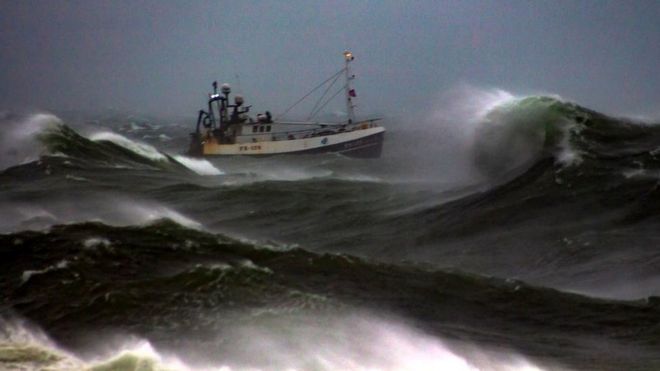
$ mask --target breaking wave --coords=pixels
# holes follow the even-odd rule
[[[119,134],[111,132],[102,132],[91,135],[89,139],[98,142],[102,141],[111,142],[143,157],[156,161],[167,161],[168,157],[150,145],[133,141]]]
[[[0,337],[0,358],[9,369],[29,369],[104,371],[111,370],[171,371],[214,370],[222,371],[273,370],[393,370],[506,371],[540,371],[545,369],[513,353],[486,351],[476,346],[451,347],[436,337],[430,336],[394,320],[368,318],[363,315],[352,314],[344,318],[317,318],[305,324],[282,321],[276,325],[289,327],[288,334],[283,334],[275,328],[259,328],[248,326],[236,330],[228,341],[244,347],[236,356],[204,363],[185,362],[180,357],[159,351],[147,340],[136,338],[124,339],[123,343],[109,349],[85,356],[77,356],[61,349],[33,326],[31,330],[25,321],[16,322],[2,321],[4,332]]]
[[[225,173],[211,164],[208,160],[191,158],[179,155],[173,157],[177,162],[185,166],[200,175],[208,175],[210,176],[221,175]]]
[[[200,175],[220,175],[224,173],[205,159],[194,159],[178,155],[172,156],[158,150],[151,145],[133,140],[116,133],[107,131],[94,133],[87,137],[80,134],[65,124],[56,116],[49,114],[36,114],[26,117],[12,117],[3,121],[5,128],[0,139],[0,147],[5,152],[0,161],[0,169],[36,161],[43,156],[62,156],[82,166],[98,165],[120,167],[149,167],[161,169],[186,169]]]
[[[164,218],[170,219],[190,228],[199,229],[203,228],[200,223],[167,206],[152,201],[138,199],[119,194],[106,194],[107,197],[99,197],[98,193],[82,194],[71,196],[62,195],[55,197],[46,197],[39,206],[32,203],[17,201],[8,201],[0,202],[0,212],[5,217],[0,223],[0,233],[4,233],[22,230],[42,230],[58,224],[78,223],[88,221],[100,221],[112,225],[142,225],[152,223]]]
[[[9,167],[27,163],[37,160],[45,151],[38,139],[39,133],[62,124],[61,120],[54,115],[43,113],[38,113],[25,118],[12,115],[7,115],[0,119],[0,123],[2,126],[2,131],[0,131],[0,171]]]
[[[596,160],[608,160],[619,154],[625,156],[653,151],[656,147],[653,141],[660,130],[648,123],[611,117],[563,100],[557,97],[539,96],[512,98],[491,108],[478,122],[475,132],[473,148],[475,165],[484,173],[491,176],[497,176],[524,165],[526,169],[545,157],[553,157],[556,163],[563,166],[580,165],[586,157]]]
[[[553,158],[556,163],[565,167],[579,164],[587,157],[609,157],[608,150],[615,154],[622,151],[649,150],[652,139],[640,137],[657,132],[648,122],[607,116],[556,96],[517,96],[500,89],[483,89],[463,84],[440,95],[431,114],[416,125],[405,125],[409,132],[397,132],[397,126],[393,125],[393,133],[402,148],[407,151],[406,162],[429,173],[441,173],[443,180],[458,180],[465,184],[484,182],[500,183],[520,174],[545,158]],[[410,142],[406,141],[406,134],[414,135]],[[396,145],[389,145],[389,149],[397,151]],[[416,135],[416,131],[422,132],[424,136]],[[643,149],[633,149],[642,144]],[[609,140],[616,141],[610,145]]]
[[[0,265],[7,279],[0,283],[3,292],[2,305],[18,308],[40,327],[50,328],[48,346],[39,350],[55,353],[53,343],[65,349],[90,348],[97,359],[99,350],[120,342],[112,353],[93,365],[145,364],[160,367],[172,367],[168,359],[177,359],[192,368],[228,367],[232,369],[398,369],[402,368],[511,369],[544,368],[515,354],[543,353],[559,345],[566,351],[557,360],[577,367],[596,364],[605,368],[650,357],[658,335],[652,325],[659,315],[657,297],[642,301],[607,301],[530,286],[520,281],[498,279],[452,271],[431,271],[412,265],[386,265],[342,254],[316,254],[300,249],[274,250],[213,234],[187,229],[168,220],[142,227],[114,227],[93,223],[59,226],[42,233],[25,232],[0,236]],[[138,339],[138,351],[122,352],[128,338]],[[529,331],[544,333],[544,342],[529,342]],[[596,345],[579,344],[577,338],[600,338]],[[634,344],[637,350],[631,355],[624,344]],[[25,281],[26,272],[34,272]]]

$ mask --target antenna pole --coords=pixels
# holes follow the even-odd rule
[[[238,73],[236,73],[235,76],[237,80],[238,89],[238,93],[242,95],[243,94],[241,86],[240,77]]]
[[[355,118],[354,117],[354,106],[352,101],[352,97],[355,97],[355,92],[351,86],[351,82],[355,77],[350,73],[349,64],[354,58],[353,54],[349,51],[345,51],[343,54],[345,59],[345,72],[346,82],[345,87],[347,110],[348,120],[348,124],[354,123]]]

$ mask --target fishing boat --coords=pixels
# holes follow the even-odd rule
[[[218,93],[218,82],[213,82],[213,93],[209,94],[208,106],[207,110],[200,110],[195,132],[191,133],[191,142],[188,153],[193,156],[233,156],[237,155],[256,156],[287,154],[308,154],[334,152],[353,157],[375,158],[380,156],[383,144],[385,129],[376,122],[380,119],[355,120],[354,99],[357,95],[352,87],[352,81],[355,77],[351,72],[349,67],[354,58],[352,52],[344,52],[344,67],[332,76],[320,84],[284,112],[280,117],[274,118],[269,111],[258,114],[253,119],[249,114],[251,106],[245,106],[242,95],[233,95],[233,105],[230,100],[231,88],[229,84],[222,84]],[[334,98],[342,92],[345,96],[347,115],[346,119],[340,122],[324,122],[311,120]],[[307,121],[284,121],[279,119],[296,105],[325,85],[324,93],[314,106]],[[345,82],[334,94],[330,93],[331,89],[343,75]]]

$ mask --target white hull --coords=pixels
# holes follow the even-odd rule
[[[355,151],[360,150],[364,147],[382,144],[382,134],[386,130],[382,127],[370,127],[372,128],[363,129],[307,138],[285,140],[269,141],[259,141],[244,143],[222,144],[218,143],[213,136],[202,141],[202,155],[207,156],[250,155],[265,155],[333,152]]]

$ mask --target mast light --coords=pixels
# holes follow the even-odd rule
[[[354,58],[353,53],[349,51],[345,51],[343,54],[345,58],[346,61],[352,61]]]

